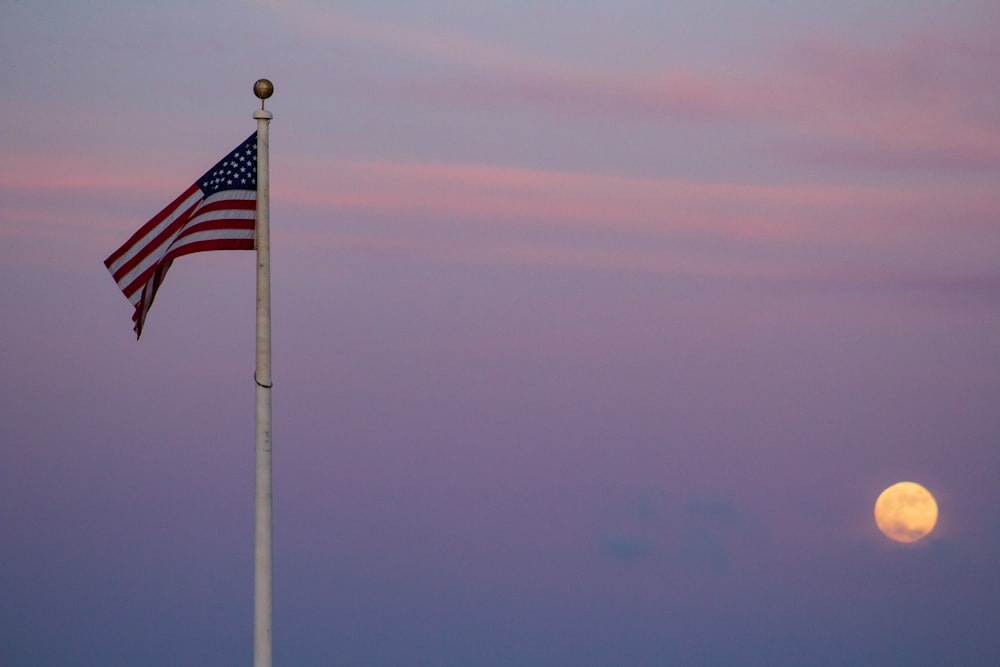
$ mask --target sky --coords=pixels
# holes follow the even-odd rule
[[[988,0],[664,2],[480,1],[8,2],[0,8],[0,652],[1,665],[250,665],[253,633],[254,259],[250,252],[202,253],[177,260],[136,342],[128,304],[103,266],[103,258],[255,129],[253,81],[269,77],[273,341],[274,664],[397,667],[753,665],[992,665],[1000,663],[1000,42],[1000,6]],[[936,496],[941,514],[933,534],[910,545],[880,534],[871,513],[880,490],[902,479],[921,483]]]

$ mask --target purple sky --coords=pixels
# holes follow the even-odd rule
[[[177,260],[136,343],[126,302],[101,262],[136,229],[255,129],[252,82],[270,77],[274,348],[275,664],[304,666],[1000,665],[1000,6],[991,1],[522,2],[5,2],[0,9],[0,344],[0,665],[245,665],[252,660],[254,262],[252,253],[207,253]],[[880,490],[901,479],[921,482],[938,498],[941,519],[933,535],[913,545],[892,544],[877,531],[871,509]]]

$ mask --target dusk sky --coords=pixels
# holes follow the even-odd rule
[[[273,331],[274,665],[370,667],[998,665],[1000,656],[1000,4],[993,0],[502,1],[6,2],[0,10],[0,666],[250,665],[253,647],[254,257],[252,252],[205,253],[177,259],[136,342],[127,303],[102,260],[256,128],[252,82],[269,77]],[[939,524],[923,541],[901,545],[880,534],[872,510],[881,489],[904,479],[922,484],[938,498]]]

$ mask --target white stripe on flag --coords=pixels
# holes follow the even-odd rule
[[[201,190],[197,190],[172,211],[170,215],[130,247],[128,251],[108,267],[109,271],[113,275],[136,255],[144,251],[149,244],[181,215],[186,213],[202,199],[203,195]],[[122,281],[125,279],[118,281],[119,286],[128,285],[130,281]]]

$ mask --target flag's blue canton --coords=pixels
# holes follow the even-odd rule
[[[218,163],[198,180],[198,184],[204,195],[208,196],[222,190],[233,189],[243,189],[256,190],[257,135],[256,131],[244,142]]]

